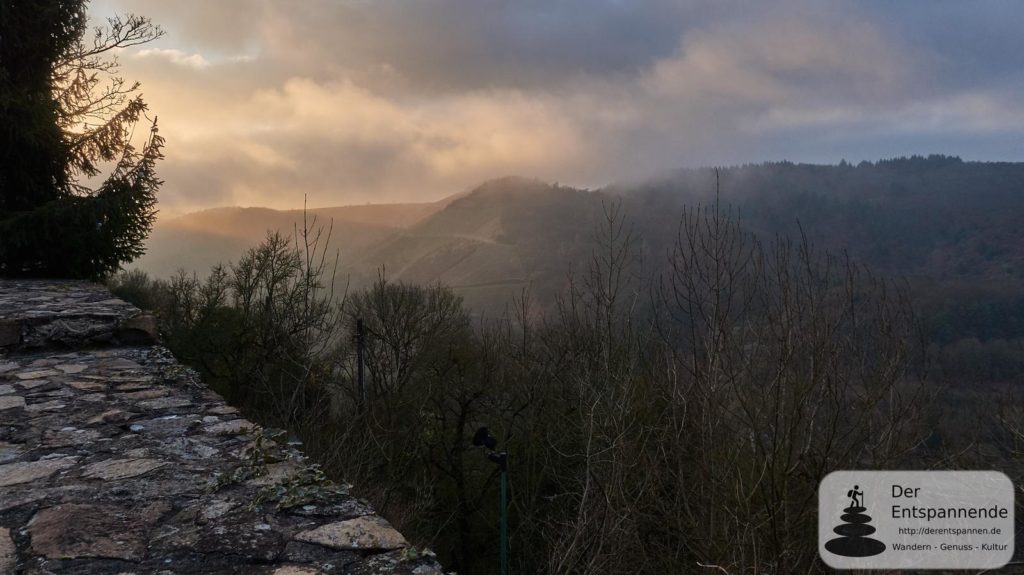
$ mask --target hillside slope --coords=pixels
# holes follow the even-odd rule
[[[147,252],[135,265],[159,277],[168,276],[180,268],[202,274],[215,264],[236,260],[246,249],[259,243],[270,230],[290,235],[304,226],[304,218],[310,227],[331,227],[333,221],[331,245],[342,250],[346,259],[392,235],[397,231],[417,223],[442,209],[450,200],[446,199],[438,202],[422,203],[361,205],[309,209],[304,215],[303,210],[276,210],[265,208],[224,207],[206,210],[171,219],[158,221],[147,243]]]
[[[566,283],[566,275],[573,263],[589,253],[603,195],[522,178],[505,178],[485,183],[419,223],[366,250],[354,266],[364,274],[383,269],[389,278],[418,283],[443,283],[454,288],[471,307],[496,311],[527,287],[550,300]]]
[[[927,293],[923,300],[938,305],[963,297],[1016,298],[1024,287],[1024,164],[969,162],[941,155],[832,166],[778,163],[720,169],[720,202],[739,210],[745,226],[766,238],[805,233],[815,246],[835,252],[844,251],[882,273],[910,278]],[[471,191],[437,203],[346,207],[312,211],[323,222],[335,218],[334,246],[341,248],[343,269],[357,287],[375,279],[382,270],[389,278],[419,283],[441,282],[451,286],[475,309],[499,312],[512,296],[530,285],[536,300],[550,305],[554,295],[564,290],[569,271],[583,272],[591,255],[605,204],[620,202],[643,251],[645,268],[654,274],[666,262],[684,207],[715,201],[716,177],[713,169],[683,170],[649,182],[588,191],[521,178],[505,178],[485,183]],[[159,277],[180,266],[204,269],[214,262],[236,259],[243,248],[259,241],[268,229],[291,230],[302,212],[228,208],[196,213],[159,225],[150,243],[151,251],[139,264]]]

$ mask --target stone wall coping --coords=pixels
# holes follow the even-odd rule
[[[284,432],[262,428],[241,416],[156,341],[155,321],[100,286],[86,282],[0,280],[0,339],[0,378],[0,574],[140,574],[243,573],[284,575],[337,574],[440,575],[441,569],[431,552],[415,548],[347,485],[333,483],[297,449],[283,441]]]

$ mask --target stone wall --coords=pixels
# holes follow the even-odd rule
[[[284,442],[282,433],[261,428],[243,418],[155,341],[155,322],[100,286],[83,281],[0,281],[0,574],[130,574],[243,573],[289,575],[323,574],[441,574],[431,552],[416,549],[346,486],[332,483],[296,449]]]

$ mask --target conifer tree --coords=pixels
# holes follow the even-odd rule
[[[134,15],[109,18],[106,26],[90,30],[86,13],[87,0],[5,0],[0,3],[0,276],[102,278],[143,253],[143,245],[155,216],[156,193],[161,183],[154,170],[164,142],[158,132],[156,119],[149,120],[137,83],[127,83],[118,74],[116,51],[160,38],[162,31],[147,18]],[[149,134],[140,148],[133,144],[134,127],[144,119],[149,123]]]

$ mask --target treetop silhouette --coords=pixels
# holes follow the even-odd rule
[[[156,118],[149,118],[137,83],[128,83],[118,75],[117,50],[153,41],[164,33],[147,18],[130,14],[109,18],[106,25],[89,31],[85,0],[43,0],[36,2],[4,2],[0,7],[0,241],[0,276],[102,278],[144,253],[143,243],[155,218],[156,193],[162,183],[154,171],[165,140],[158,134]],[[149,134],[139,148],[133,143],[134,127],[144,119],[149,125]],[[94,185],[105,170],[107,176]]]

